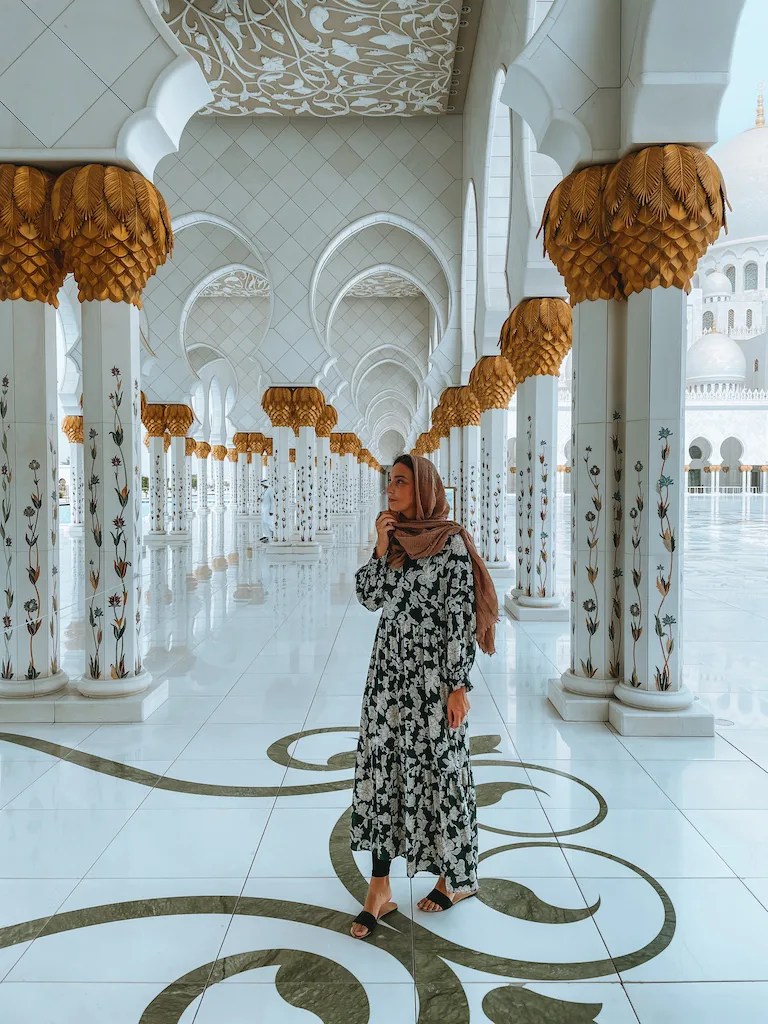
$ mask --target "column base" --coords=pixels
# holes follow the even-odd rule
[[[334,538],[334,534],[332,530],[318,530],[317,533],[317,540],[326,543],[333,543]]]
[[[663,711],[630,707],[615,699],[610,702],[609,713],[609,722],[620,735],[631,736],[706,737],[713,737],[715,733],[715,719],[713,714],[702,706],[696,697],[691,704],[683,709]]]
[[[152,545],[156,546],[166,543],[168,539],[168,534],[164,531],[155,531],[151,530],[145,532],[142,537],[143,542],[148,545]]]
[[[332,518],[336,521],[343,522],[353,522],[357,521],[358,517],[357,513],[353,512],[346,512],[344,513],[336,513],[332,514]]]
[[[183,544],[190,543],[192,539],[191,531],[185,530],[183,531],[168,531],[165,536],[168,543],[174,544]]]
[[[152,682],[152,675],[144,668],[138,675],[133,675],[120,679],[93,679],[82,676],[73,683],[81,695],[89,698],[102,699],[120,697],[126,697],[140,694],[147,690]]]
[[[269,561],[310,562],[319,562],[321,551],[321,545],[316,542],[269,542],[266,546],[266,553]]]
[[[504,604],[506,611],[514,618],[520,621],[567,621],[569,617],[569,608],[563,605],[559,597],[539,599],[535,598],[528,598],[522,595],[515,595],[511,592],[505,596]]]
[[[693,703],[694,697],[690,690],[684,686],[674,691],[656,691],[633,687],[624,682],[619,682],[615,688],[615,695],[621,703],[635,709],[643,710],[669,712],[682,711]]]
[[[76,723],[117,724],[144,721],[168,699],[169,685],[167,680],[155,682],[142,693],[108,700],[96,700],[82,695],[70,684],[66,692],[57,696],[26,701],[0,699],[0,722],[36,724],[41,723]]]
[[[484,561],[485,566],[494,580],[504,580],[514,578],[515,574],[515,568],[508,562],[490,562]]]
[[[572,693],[565,688],[561,678],[549,679],[548,690],[548,699],[563,720],[569,722],[604,722],[609,720],[609,707],[612,700],[607,696],[590,696]]]
[[[202,515],[204,516],[210,514],[211,509],[208,507],[200,508],[196,509],[194,514],[198,515]]]
[[[0,706],[9,700],[13,705],[20,700],[30,702],[40,700],[60,692],[68,684],[69,676],[62,671],[58,671],[55,675],[38,678],[34,680],[21,679],[5,680],[0,681]],[[0,721],[12,721],[14,718],[3,718],[0,711]]]

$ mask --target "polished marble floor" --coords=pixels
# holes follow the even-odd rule
[[[434,882],[427,876],[408,879],[395,861],[392,886],[399,908],[366,944],[346,934],[366,891],[367,856],[350,854],[347,839],[352,760],[362,689],[376,621],[353,597],[353,570],[369,552],[369,523],[343,524],[319,565],[271,565],[252,524],[236,524],[228,512],[195,520],[191,547],[153,549],[146,556],[146,667],[170,683],[170,700],[142,726],[0,726],[0,1020],[5,1024],[311,1024],[479,1024],[687,1024],[763,1024],[768,1017],[768,503],[760,497],[691,498],[686,513],[685,675],[687,683],[718,716],[715,740],[622,739],[607,726],[562,724],[544,697],[548,679],[568,664],[568,624],[501,623],[496,658],[477,658],[470,720],[480,808],[481,895],[443,916],[421,914],[414,905]],[[73,675],[82,670],[82,541],[69,535],[62,556],[64,667]],[[565,591],[566,557],[558,567]]]

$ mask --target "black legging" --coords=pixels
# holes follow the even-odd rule
[[[375,851],[372,854],[372,877],[386,877],[390,874],[391,861],[386,855],[379,857]]]

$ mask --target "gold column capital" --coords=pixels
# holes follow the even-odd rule
[[[198,458],[207,459],[212,449],[210,443],[203,441],[199,441],[196,445],[196,453]]]
[[[264,440],[264,435],[260,432],[248,432],[248,450],[254,453],[261,454],[263,450]]]
[[[141,413],[142,423],[146,429],[150,437],[162,437],[165,432],[166,421],[165,420],[165,405],[156,403],[147,403],[144,407]]]
[[[456,425],[461,427],[476,426],[480,424],[480,419],[481,411],[479,403],[473,389],[469,385],[459,388],[456,398]]]
[[[487,356],[480,359],[472,369],[469,379],[469,385],[473,390],[477,398],[481,413],[490,409],[506,409],[516,389],[516,377],[511,364],[503,355],[497,356]]]
[[[626,299],[630,294],[657,287],[678,287],[688,292],[699,259],[726,225],[727,195],[720,170],[710,156],[692,146],[673,144],[648,146],[611,164],[594,165],[571,173],[558,184],[547,201],[542,218],[544,249],[564,278],[573,304],[587,299]]]
[[[67,271],[72,271],[78,284],[80,301],[99,300],[132,303],[141,309],[141,295],[148,280],[167,259],[174,247],[170,215],[163,197],[154,185],[140,174],[120,167],[89,164],[64,171],[56,180],[51,198],[54,222]]]
[[[233,463],[238,463],[238,452],[236,448],[232,448],[227,450],[227,460]]]
[[[249,449],[249,435],[245,432],[239,432],[234,434],[233,438],[233,442],[238,453],[247,453]]]
[[[212,452],[214,460],[222,462],[226,459],[227,455],[227,448],[224,446],[217,445],[212,447]]]
[[[168,453],[171,443],[172,437],[171,432],[165,431],[163,435],[163,441],[164,451]]]
[[[61,426],[65,435],[71,443],[76,443],[83,444],[83,419],[82,415],[68,415],[63,418]]]
[[[262,407],[269,417],[273,427],[293,427],[293,402],[292,389],[287,387],[272,387],[267,389],[262,397]]]
[[[458,415],[457,404],[458,393],[460,389],[458,386],[452,386],[443,390],[439,403],[439,407],[443,410],[443,428],[444,432],[443,436],[449,436],[451,428],[458,425],[457,420]]]
[[[330,452],[333,454],[340,454],[340,450],[342,434],[333,432],[329,435],[330,447]]]
[[[511,364],[516,380],[520,382],[533,375],[558,375],[563,360],[570,350],[572,342],[572,313],[570,304],[562,298],[541,297],[522,300],[514,309],[502,327],[499,343],[502,355]]]
[[[54,174],[32,167],[0,163],[0,300],[24,299],[28,301],[41,301],[58,308],[57,295],[66,275],[56,237],[52,211],[52,196],[56,179]]]
[[[273,457],[273,438],[264,436],[264,444],[262,452],[263,457]]]
[[[189,437],[185,437],[185,456],[190,456],[195,454],[196,452],[197,443],[194,438]]]
[[[194,414],[192,410],[189,406],[181,404],[169,404],[165,406],[165,423],[171,435],[175,437],[184,437],[194,421]]]
[[[295,387],[292,392],[293,410],[293,426],[295,431],[302,427],[315,427],[325,407],[325,400],[321,391],[316,387],[302,387]]]
[[[336,409],[330,405],[325,405],[318,419],[316,427],[316,433],[318,437],[330,437],[332,432],[338,421],[338,414]]]

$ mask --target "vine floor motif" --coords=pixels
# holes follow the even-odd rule
[[[193,1024],[322,1021],[326,1024],[657,1024],[668,1020],[759,1024],[768,997],[768,887],[765,876],[768,823],[768,725],[756,670],[749,690],[729,651],[757,667],[763,632],[745,639],[745,618],[768,618],[768,585],[760,582],[741,504],[721,502],[717,513],[737,537],[709,534],[709,501],[689,508],[685,555],[689,583],[684,654],[689,683],[728,720],[714,741],[621,739],[606,726],[562,724],[545,700],[547,678],[568,667],[568,624],[500,623],[497,657],[478,656],[470,695],[471,749],[480,810],[480,896],[444,916],[420,913],[415,904],[434,884],[430,876],[405,877],[402,861],[394,864],[392,887],[398,908],[366,943],[347,934],[366,894],[368,857],[349,852],[348,820],[356,724],[376,617],[357,606],[352,590],[352,570],[368,552],[368,524],[338,524],[338,544],[316,565],[269,565],[257,541],[258,523],[238,532],[228,512],[188,549],[157,549],[147,581],[145,665],[170,683],[172,698],[148,723],[122,726],[0,725],[0,1020],[9,1024]],[[83,545],[68,535],[61,559],[63,670],[73,674],[84,661],[85,622],[73,616]],[[723,584],[724,559],[742,558],[739,581]],[[717,645],[710,634],[716,617],[734,637]],[[557,586],[563,590],[570,570],[563,546]],[[758,499],[750,504],[751,522],[768,514]],[[562,546],[569,511],[552,531]],[[743,580],[750,588],[752,611],[741,606]]]

